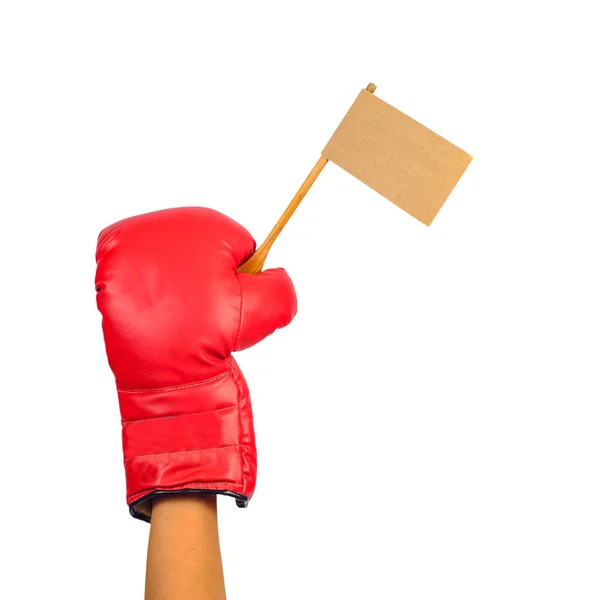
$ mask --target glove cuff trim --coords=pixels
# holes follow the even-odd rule
[[[241,508],[245,508],[248,506],[249,498],[241,494],[227,490],[199,489],[182,489],[178,490],[156,490],[136,500],[129,505],[129,511],[132,517],[150,523],[151,521],[151,499],[158,496],[179,494],[222,495],[233,497],[236,501],[236,505]]]

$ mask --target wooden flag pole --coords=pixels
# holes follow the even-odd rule
[[[238,268],[238,272],[243,273],[256,274],[261,271],[266,259],[268,253],[272,245],[280,233],[327,163],[329,160],[321,156],[295,195],[290,203],[269,234],[266,239],[248,260]]]
[[[260,273],[266,260],[269,251],[274,242],[285,226],[329,160],[321,156],[295,195],[290,203],[269,234],[266,239],[248,260],[238,268],[238,272],[242,273],[255,274]],[[375,91],[376,87],[372,82],[365,89],[372,93]]]

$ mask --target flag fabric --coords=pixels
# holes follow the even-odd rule
[[[430,225],[472,159],[470,155],[445,139],[366,90],[362,90],[322,152],[322,156],[333,162],[426,225]]]

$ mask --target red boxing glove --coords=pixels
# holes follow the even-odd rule
[[[120,407],[128,505],[133,516],[150,522],[152,496],[160,494],[189,492],[223,494],[235,497],[238,506],[246,506],[254,491],[256,478],[256,453],[251,406],[247,384],[231,353],[251,346],[291,321],[298,307],[292,282],[283,269],[271,269],[254,276],[236,271],[255,251],[255,241],[241,225],[216,211],[205,208],[180,208],[165,210],[125,219],[100,232],[97,250],[96,290],[109,363],[115,376]]]

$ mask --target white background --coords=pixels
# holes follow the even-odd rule
[[[230,599],[393,598],[412,600],[596,599],[600,598],[599,209],[598,33],[590,2],[238,2],[12,2],[0,4],[0,116],[2,455],[1,497],[3,564],[1,598],[142,598],[148,525],[129,518],[125,501],[117,397],[105,356],[94,292],[95,238],[104,226],[130,215],[173,206],[206,204],[244,223],[261,242],[296,190],[361,87],[373,80],[381,97],[473,154],[475,159],[431,227],[425,227],[334,165],[328,165],[270,254],[268,266],[286,266],[296,285],[300,310],[293,325],[238,357],[252,391],[259,451],[259,486],[248,510],[239,510],[229,498],[220,500],[220,519],[228,592]]]

